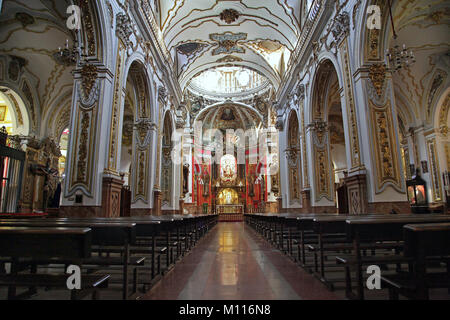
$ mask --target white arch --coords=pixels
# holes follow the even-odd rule
[[[14,134],[23,135],[29,135],[31,130],[30,125],[30,117],[28,109],[24,101],[19,92],[13,89],[9,86],[3,86],[0,82],[0,89],[5,89],[8,91],[5,93],[0,90],[0,96],[6,103],[10,112],[12,118]],[[23,123],[21,126],[18,122],[18,116],[15,106],[14,101],[7,95],[11,95],[17,104],[22,117]]]

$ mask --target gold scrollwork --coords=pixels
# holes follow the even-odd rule
[[[439,166],[439,161],[436,155],[436,138],[432,138],[427,141],[427,149],[431,172],[432,188],[433,201],[442,201],[441,182]]]
[[[395,140],[395,134],[393,128],[393,121],[390,102],[388,102],[382,107],[377,107],[369,98],[369,102],[371,113],[371,119],[373,141],[377,172],[377,190],[379,191],[386,183],[390,182],[400,189],[401,188],[400,173],[398,162],[397,147]]]

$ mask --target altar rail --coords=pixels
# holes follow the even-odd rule
[[[219,214],[219,222],[239,222],[243,221],[243,214],[229,213],[221,213],[223,214]]]
[[[217,213],[220,214],[243,214],[244,212],[244,206],[242,205],[217,205]]]
[[[218,205],[217,208],[217,212],[219,215],[219,221],[222,222],[236,222],[243,221],[244,206],[242,205]]]

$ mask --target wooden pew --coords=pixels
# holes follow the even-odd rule
[[[450,222],[450,216],[446,215],[418,215],[405,215],[401,216],[393,215],[375,218],[371,217],[365,218],[349,218],[346,222],[346,232],[348,240],[353,242],[353,246],[354,258],[349,267],[354,267],[356,271],[357,291],[356,297],[349,293],[349,297],[364,300],[364,288],[362,266],[364,263],[361,253],[361,243],[366,242],[389,241],[403,241],[403,226],[410,224],[433,223]],[[399,258],[399,262],[405,261]]]
[[[367,214],[369,215],[350,216],[341,215],[337,216],[318,216],[313,219],[313,228],[318,237],[317,243],[308,245],[309,249],[314,252],[315,270],[321,281],[331,289],[334,288],[333,282],[341,282],[345,279],[338,278],[334,279],[328,279],[325,275],[325,270],[337,267],[336,263],[325,265],[325,258],[331,255],[336,258],[336,262],[341,263],[343,255],[337,256],[339,252],[351,252],[353,248],[352,242],[346,235],[346,224],[347,220],[371,219],[389,219],[391,216],[376,214]],[[380,250],[384,251],[398,250],[402,246],[397,243],[376,243],[373,241],[366,241],[360,245],[360,249],[364,251],[371,251],[373,256]],[[345,280],[348,285],[349,274],[346,269]],[[406,217],[411,215],[399,215],[394,218]],[[320,265],[320,270],[317,269]]]
[[[143,217],[120,217],[112,218],[98,217],[82,218],[78,217],[49,219],[46,221],[67,222],[76,222],[74,221],[85,222],[112,223],[131,223],[135,224],[136,241],[129,248],[131,257],[133,260],[134,255],[137,255],[134,260],[141,259],[142,255],[150,256],[150,264],[149,280],[141,279],[140,283],[146,286],[151,286],[157,281],[162,269],[161,266],[161,255],[166,254],[168,250],[168,246],[157,246],[156,239],[157,236],[162,233],[162,227],[160,221],[150,216],[145,216]],[[146,268],[143,263],[138,265],[132,264],[136,267],[134,270],[134,286],[133,291],[136,292],[137,280],[138,275],[136,268],[145,272]],[[123,249],[114,247],[109,247],[107,248],[103,248],[102,252],[108,254],[121,253]]]
[[[16,286],[31,287],[31,293],[35,293],[34,287],[46,287],[67,288],[67,279],[70,275],[64,274],[19,274],[17,268],[20,260],[25,258],[32,261],[44,259],[50,259],[56,256],[67,260],[68,264],[72,264],[80,266],[83,259],[87,259],[91,257],[92,233],[90,228],[61,228],[39,227],[1,227],[0,228],[0,256],[12,259],[11,274],[0,274],[0,286],[9,286],[8,295],[8,299],[15,299],[21,296],[16,296]],[[83,297],[87,293],[92,292],[92,299],[99,299],[98,289],[108,287],[109,275],[82,275],[81,280],[81,290],[71,290],[71,299],[78,299]]]
[[[299,235],[298,239],[296,239],[298,252],[297,253],[299,262],[302,267],[311,272],[310,267],[311,267],[307,262],[306,250],[306,246],[312,244],[317,244],[318,242],[317,234],[314,231],[314,219],[320,217],[336,217],[338,214],[303,214],[296,216],[288,216],[284,218],[289,223],[295,225]]]
[[[144,259],[138,258],[133,261],[130,260],[130,245],[136,244],[136,236],[135,223],[127,222],[113,222],[99,221],[95,219],[91,219],[87,218],[82,220],[71,220],[61,221],[49,219],[41,220],[0,220],[0,226],[22,227],[35,228],[55,227],[72,228],[90,228],[92,231],[92,243],[96,250],[100,251],[108,247],[119,247],[123,258],[104,258],[90,257],[82,260],[82,265],[96,265],[100,266],[117,265],[122,266],[123,275],[122,284],[122,298],[125,300],[129,298],[129,269],[130,265],[140,265]],[[50,260],[43,260],[38,263],[43,265],[53,263],[58,263],[67,264],[63,257],[55,256],[58,259]],[[134,284],[137,280],[136,270],[134,270]]]
[[[412,260],[411,267],[412,272],[407,274],[400,274],[389,276],[382,276],[381,279],[383,286],[389,288],[389,296],[391,300],[398,299],[400,294],[413,299],[429,300],[429,288],[448,288],[450,293],[450,223],[432,223],[430,224],[408,224],[403,227],[404,233],[404,257]],[[427,262],[431,259],[435,262],[446,262],[446,272],[441,273],[437,272],[431,273],[427,271]]]
[[[192,245],[214,225],[217,223],[217,215],[202,215],[198,216],[186,215],[167,215],[165,216],[145,216],[110,218],[88,218],[100,221],[117,222],[124,222],[124,221],[136,223],[136,232],[138,241],[135,246],[131,246],[131,253],[151,255],[151,272],[150,281],[143,282],[144,285],[152,285],[163,272],[174,266],[175,261],[172,250],[176,248],[176,260],[178,260]],[[166,256],[166,265],[164,271],[161,267],[161,256],[164,252]],[[87,218],[58,218],[59,221],[64,221],[76,219],[83,221]],[[181,248],[184,243],[184,250]],[[141,267],[140,270],[147,269]],[[156,271],[156,263],[158,267]]]

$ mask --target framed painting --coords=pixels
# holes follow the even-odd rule
[[[1,105],[3,106],[0,106],[0,121],[3,122],[5,121],[6,117],[7,107],[5,105]]]

